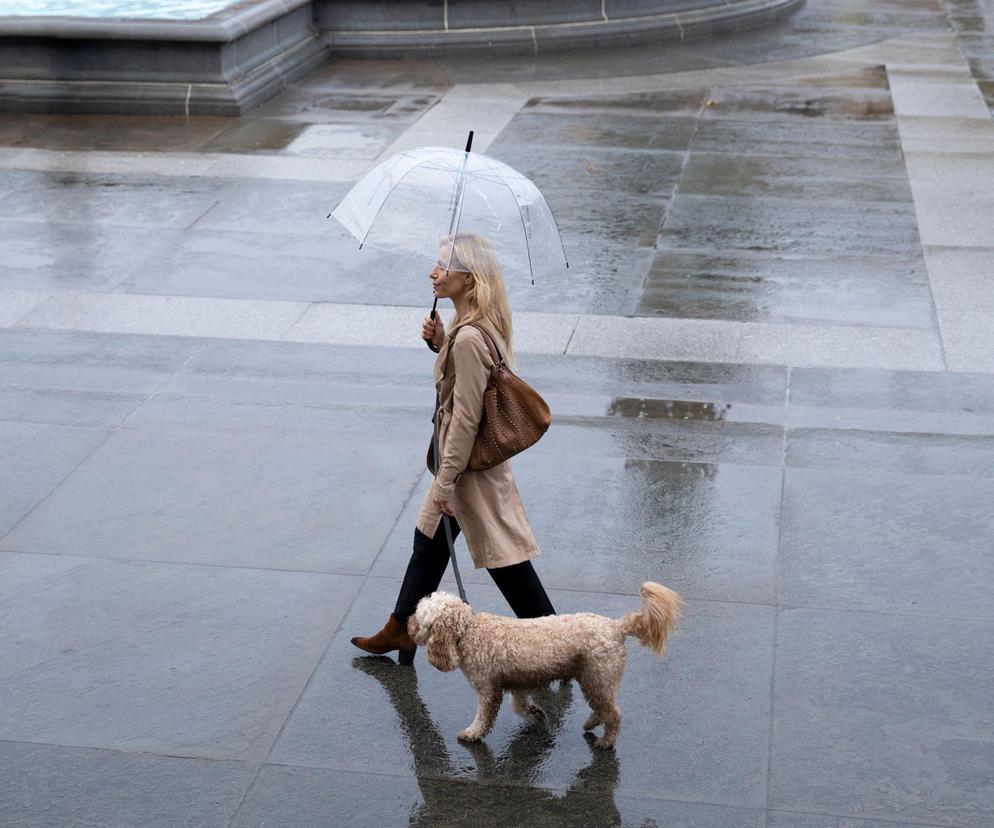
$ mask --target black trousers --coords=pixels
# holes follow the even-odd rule
[[[430,538],[415,527],[413,550],[393,614],[403,622],[413,613],[419,600],[437,590],[449,561],[449,554],[443,517],[439,522],[434,538]],[[530,560],[513,565],[487,570],[518,618],[529,618],[555,614],[554,609]],[[459,534],[460,528],[454,517],[449,517],[453,542]]]

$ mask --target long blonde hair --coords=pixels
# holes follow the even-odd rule
[[[505,358],[509,367],[514,368],[515,364],[512,342],[512,319],[500,262],[489,241],[481,235],[467,231],[459,231],[440,240],[440,248],[444,249],[451,244],[450,269],[471,272],[473,279],[467,293],[469,311],[465,317],[456,316],[449,331],[449,336],[459,327],[477,321],[487,321],[500,333],[506,344]]]

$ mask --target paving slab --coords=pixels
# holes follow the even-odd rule
[[[666,196],[672,193],[684,162],[683,152],[622,150],[580,146],[550,148],[500,142],[490,148],[489,155],[507,164],[532,180],[543,192],[547,188],[568,187],[572,192],[590,190],[639,195],[652,194]]]
[[[112,290],[123,281],[168,256],[180,237],[176,231],[157,229],[153,227],[114,227],[84,222],[64,223],[62,214],[49,205],[45,209],[49,218],[29,221],[0,221],[4,253],[0,266],[0,287],[17,290]],[[10,320],[15,311],[5,302],[0,314]]]
[[[3,536],[7,533],[47,496],[83,461],[107,438],[108,432],[97,428],[70,428],[42,424],[0,421],[0,455],[3,459],[4,474],[0,489],[0,546]]]
[[[584,828],[593,824],[631,826],[679,824],[688,828],[717,828],[731,824],[748,828],[762,828],[763,811],[614,795],[609,781],[618,762],[612,755],[592,753],[590,764],[567,790],[538,787],[469,784],[425,777],[414,779],[332,770],[274,765],[264,765],[233,822],[231,828],[245,828],[289,821],[301,828],[326,826],[329,813],[346,825],[374,824],[451,827],[465,825],[468,819],[479,825],[555,825],[564,828]],[[385,682],[400,678],[389,674],[390,665],[384,664],[370,668],[384,671]],[[589,785],[590,777],[597,777],[597,784]],[[372,788],[377,792],[374,798],[368,794]]]
[[[400,453],[419,451],[430,433],[434,396],[430,377],[434,356],[427,350],[343,346],[330,349],[319,344],[210,340],[188,361],[183,370],[158,389],[154,396],[127,420],[130,428],[183,430],[219,433],[302,433],[329,440],[329,435],[360,441],[375,435],[376,444],[390,444]]]
[[[777,549],[781,470],[775,467],[675,462],[626,457],[537,453],[512,459],[513,471],[542,555],[533,562],[544,582],[553,587],[629,592],[644,580],[662,581],[691,596],[740,601],[771,602],[774,594],[773,564]],[[426,472],[371,571],[380,575],[401,575],[409,558],[417,513],[431,481]],[[486,581],[485,571],[474,572],[464,545],[461,554],[467,579]],[[553,479],[547,471],[551,460],[559,472]],[[581,452],[585,448],[579,440],[569,441]]]
[[[891,77],[890,87],[895,109],[898,115],[925,116],[938,116],[958,118],[975,118],[989,120],[990,114],[983,97],[975,83],[955,80],[917,78],[898,73]]]
[[[989,247],[994,246],[990,233],[991,221],[994,216],[994,196],[988,195],[963,196],[946,192],[939,198],[925,199],[926,195],[935,195],[923,187],[921,198],[917,198],[915,206],[922,245],[962,247],[978,246]]]
[[[915,207],[910,204],[890,201],[876,202],[853,202],[840,199],[811,201],[773,197],[746,198],[735,196],[687,195],[678,192],[671,205],[660,233],[659,246],[667,248],[743,249],[784,252],[825,252],[848,254],[868,252],[908,257],[920,254],[920,243],[927,240],[923,231],[921,242],[915,220]]]
[[[901,159],[901,152],[897,124],[891,121],[868,121],[855,123],[843,120],[829,121],[796,119],[777,121],[755,120],[713,119],[701,121],[693,137],[692,150],[739,155],[761,155],[765,156],[878,160],[885,164]]]
[[[412,89],[405,91],[390,89],[381,90],[330,88],[319,83],[312,88],[305,80],[253,109],[250,118],[255,119],[274,119],[287,122],[320,123],[354,123],[358,121],[382,121],[408,125],[419,118],[439,101],[441,89]]]
[[[764,804],[769,674],[772,639],[772,608],[696,601],[689,606],[683,632],[671,640],[661,661],[643,648],[632,647],[618,700],[624,716],[614,762],[596,756],[579,727],[588,712],[577,687],[554,685],[546,700],[549,729],[528,725],[507,708],[498,715],[493,731],[482,748],[463,747],[455,738],[476,709],[473,693],[460,674],[438,672],[418,653],[413,670],[399,671],[391,659],[360,657],[348,638],[379,627],[393,606],[399,579],[368,579],[273,751],[269,761],[277,764],[468,782],[481,786],[565,789],[580,784],[590,790],[615,789],[618,797],[627,795],[750,807]],[[635,597],[554,591],[549,595],[559,612],[591,611],[614,616],[628,611]],[[495,587],[472,587],[472,602],[483,611],[506,611]],[[735,669],[738,662],[751,664],[747,670]],[[651,719],[652,728],[638,726]],[[661,742],[671,749],[659,752]]]
[[[994,312],[994,247],[974,248],[926,247],[925,254],[929,275],[929,281],[937,308],[951,311]]]
[[[741,250],[686,250],[677,247],[657,250],[638,305],[638,315],[740,321],[822,322],[904,327],[935,328],[935,320],[928,272],[921,257],[871,256]]]
[[[789,85],[785,82],[769,87],[751,85],[747,87],[715,85],[709,88],[708,101],[701,114],[703,119],[742,119],[755,117],[766,121],[782,119],[790,122],[798,117],[828,119],[850,119],[862,121],[887,121],[894,113],[886,83],[876,83],[871,87],[853,87],[845,83],[843,79],[837,79],[833,86],[813,86],[800,83]]]
[[[989,336],[994,328],[994,313],[983,310],[973,311],[947,308],[938,310],[939,325],[942,332],[945,358],[950,370],[966,372],[980,372],[991,373],[994,369],[994,340]]]
[[[410,274],[407,279],[397,276],[398,260],[373,249],[357,251],[358,243],[343,233],[331,232],[324,236],[287,231],[261,233],[246,226],[242,230],[192,229],[177,237],[167,251],[134,270],[116,285],[116,290],[137,293],[240,299],[284,299],[302,302],[366,302],[415,304],[417,299],[432,298],[426,267],[424,275],[407,265]]]
[[[556,423],[543,439],[542,447],[532,449],[536,454],[547,455],[573,454],[597,457],[625,457],[644,460],[671,460],[690,463],[728,463],[750,465],[779,466],[783,456],[783,432],[780,424],[725,421],[722,416],[724,407],[708,403],[672,404],[673,420],[649,423],[634,419],[616,421],[563,414],[560,400],[546,397],[556,412]],[[642,409],[641,400],[621,399],[617,408]],[[670,404],[660,401],[660,407]]]
[[[125,429],[116,432],[77,472],[3,540],[6,548],[49,554],[181,562],[207,562],[218,565],[364,574],[379,550],[425,462],[419,451],[399,458],[395,447],[356,441],[348,444],[330,442],[327,434],[275,435],[271,432],[231,434]]]
[[[90,559],[68,556],[1,553],[4,628],[17,631],[0,658],[3,705],[8,714],[0,728],[0,740],[103,748],[215,759],[263,760],[354,596],[359,578],[246,568]]]
[[[139,153],[124,151],[51,150],[28,147],[0,148],[0,162],[4,169],[13,169],[25,171],[41,171],[49,173],[158,175],[178,177],[203,176],[211,165],[217,162],[217,158],[192,152],[173,152]]]
[[[372,161],[379,157],[390,143],[404,129],[399,125],[367,124],[305,124],[299,134],[282,148],[285,154],[310,158],[349,159],[359,159]]]
[[[194,151],[206,141],[238,120],[231,117],[200,116],[193,118],[182,116],[169,116],[117,115],[111,118],[105,115],[21,113],[1,113],[0,118],[0,133],[4,145],[59,150],[77,150],[83,148],[91,150],[172,151]]]
[[[448,146],[463,148],[466,136],[462,131],[453,129],[454,124],[471,124],[474,131],[474,149],[483,153],[525,102],[526,97],[510,84],[494,84],[478,83],[470,85],[457,85],[451,88],[406,132],[385,149],[382,157],[422,146]]]
[[[12,326],[24,316],[47,298],[46,294],[42,291],[12,288],[0,288],[0,326]]]
[[[907,152],[921,152],[940,147],[946,155],[994,152],[994,123],[975,118],[950,118],[939,116],[909,116],[901,115],[897,121],[901,137],[901,143]]]
[[[743,323],[737,358],[745,362],[771,362],[799,366],[888,368],[898,370],[941,370],[945,368],[942,346],[937,331],[909,328],[773,323]]]
[[[768,810],[766,824],[767,828],[919,828],[923,826],[927,828],[936,828],[930,824],[917,821],[911,822],[890,820],[878,820],[856,819],[848,817],[828,814],[818,814]]]
[[[211,209],[200,216],[192,226],[198,229],[223,230],[262,233],[289,233],[324,237],[333,223],[326,217],[350,188],[347,183],[311,182],[296,182],[257,180],[235,180],[218,185]],[[245,163],[254,164],[256,159],[248,159]]]
[[[994,492],[994,484],[988,479],[951,475],[914,475],[857,471],[789,468],[786,473],[780,564],[780,598],[789,605],[831,607],[994,621],[992,580],[994,565],[983,541],[994,529],[988,505]]]
[[[621,357],[703,362],[707,361],[726,362],[737,361],[741,331],[734,325],[713,320],[667,319],[664,324],[652,324],[655,320],[639,318],[606,321],[581,316],[569,345],[567,353],[588,356]]]
[[[566,360],[529,354],[522,361],[521,374],[545,393],[596,395],[669,401],[712,402],[718,408],[737,407],[745,405],[778,409],[782,407],[785,399],[788,371],[783,367],[714,362],[680,362],[651,359],[619,359],[573,356]]]
[[[985,186],[994,178],[994,153],[956,154],[951,156],[939,151],[927,152],[905,152],[905,161],[909,176],[914,183],[914,188],[928,198],[952,195],[959,197],[977,197],[989,193],[989,187]]]
[[[182,824],[195,828],[209,828],[224,823],[235,813],[257,770],[256,764],[236,761],[212,761],[120,751],[0,741],[0,769],[6,782],[4,795],[0,800],[0,820],[9,825],[30,825],[34,828],[60,828],[75,821],[117,828],[130,828],[136,824],[159,825]]]
[[[81,174],[65,172],[38,172],[18,189],[0,202],[0,218],[6,221],[80,223],[90,226],[106,225],[163,229],[187,227],[215,203],[218,183],[210,179],[190,178],[178,183],[173,179],[102,174]]]
[[[790,394],[787,421],[789,427],[815,426],[830,428],[959,434],[990,434],[994,429],[994,378],[988,375],[939,372],[896,371],[865,368],[832,369],[816,368],[793,368],[790,373]]]
[[[313,303],[282,338],[288,341],[336,344],[388,346],[427,350],[420,336],[420,327],[432,308],[426,304],[419,307],[393,307]],[[564,353],[578,318],[571,314],[551,314],[523,312],[514,319],[515,326],[514,347],[517,352]],[[450,322],[449,314],[442,314],[445,321]]]
[[[33,331],[18,329],[0,330],[0,395],[4,420],[54,424],[116,428],[180,367],[201,344],[196,340],[144,336],[111,337],[81,332]]]
[[[730,155],[722,153],[695,151],[690,156],[680,180],[679,193],[690,195],[738,195],[758,197],[766,196],[820,199],[846,198],[858,201],[884,201],[907,202],[912,200],[904,166],[896,159],[891,161],[841,158],[820,159],[788,156],[780,158],[762,155]]]
[[[577,101],[567,98],[534,98],[501,132],[500,143],[530,146],[542,145],[602,148],[622,148],[637,150],[681,151],[688,145],[696,123],[696,114],[703,102],[705,92],[699,89],[690,100],[681,95],[679,102],[687,105],[674,113],[653,111],[654,99],[649,96],[637,96],[627,108],[594,98],[582,98]]]
[[[984,769],[990,765],[994,712],[988,684],[987,655],[994,644],[994,625],[984,622],[897,615],[841,612],[829,609],[783,609],[778,619],[769,807],[866,819],[975,828],[991,824],[990,780]]]
[[[989,434],[969,435],[876,430],[870,431],[809,428],[798,428],[787,431],[786,463],[792,466],[903,473],[941,475],[966,475],[977,478],[994,478],[994,437]]]
[[[67,290],[53,294],[18,321],[17,327],[112,333],[154,334],[191,337],[204,336],[221,336],[240,338],[279,339],[286,333],[308,308],[307,304],[287,301],[252,301],[240,299],[209,299],[196,297],[95,293]]]

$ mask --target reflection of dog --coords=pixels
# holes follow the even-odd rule
[[[442,672],[460,667],[479,698],[476,719],[458,735],[461,740],[475,742],[483,738],[491,729],[506,689],[511,692],[514,710],[522,716],[544,718],[543,712],[529,700],[527,693],[555,679],[577,679],[593,712],[584,725],[585,731],[604,724],[604,734],[593,743],[599,748],[613,747],[621,720],[615,699],[627,659],[625,636],[633,636],[662,656],[666,639],[676,624],[682,600],[677,593],[655,582],[646,582],[641,586],[642,610],[617,620],[590,613],[548,616],[531,619],[511,619],[484,613],[474,613],[468,605],[449,593],[437,592],[421,600],[409,621],[409,633],[419,645],[427,645],[427,659]]]
[[[557,689],[538,693],[548,714],[544,727],[523,726],[512,735],[496,757],[484,742],[465,745],[476,767],[475,775],[468,776],[467,756],[451,757],[446,744],[419,693],[417,671],[399,668],[394,660],[382,657],[357,657],[351,664],[379,681],[397,714],[401,731],[406,738],[422,800],[404,807],[402,793],[397,791],[399,812],[409,811],[408,828],[433,828],[441,824],[452,824],[454,813],[461,816],[460,824],[487,826],[521,825],[576,826],[615,826],[623,823],[613,796],[621,778],[618,759],[614,752],[593,750],[589,764],[577,772],[564,794],[535,785],[565,721],[572,703],[572,683],[562,683]],[[630,821],[634,825],[655,825],[649,818]],[[509,797],[506,782],[515,780],[514,795]],[[629,808],[646,807],[630,803]],[[503,784],[486,784],[494,780]]]

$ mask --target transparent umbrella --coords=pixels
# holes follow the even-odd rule
[[[565,250],[551,209],[534,182],[507,165],[488,156],[471,152],[472,131],[464,151],[443,147],[425,147],[395,154],[368,171],[352,188],[331,213],[360,243],[359,247],[369,246],[395,253],[433,256],[440,239],[462,229],[486,237],[500,259],[507,280],[527,278],[534,284],[535,277],[568,267]],[[443,262],[447,269],[460,269],[451,260],[451,245],[448,262]]]

